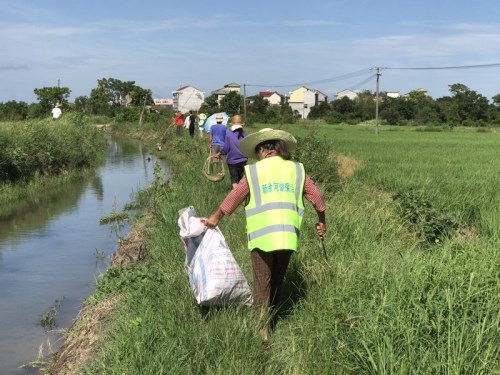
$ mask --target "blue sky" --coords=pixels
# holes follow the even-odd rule
[[[102,77],[136,82],[141,87],[151,89],[155,98],[170,98],[173,90],[189,84],[208,94],[228,83],[246,84],[248,95],[267,89],[285,94],[301,85],[320,90],[333,99],[336,92],[347,89],[375,91],[374,67],[398,68],[464,66],[500,63],[500,7],[497,0],[377,0],[240,1],[216,0],[158,0],[142,1],[92,0],[78,1],[0,0],[0,102],[13,101],[35,102],[33,89],[60,85],[72,89],[71,99],[81,95],[88,95]],[[489,68],[421,70],[383,69],[379,90],[405,93],[418,88],[426,88],[435,99],[449,94],[449,84],[462,83],[488,98],[500,93],[500,66]]]

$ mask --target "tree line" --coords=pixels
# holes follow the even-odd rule
[[[450,95],[435,99],[420,91],[413,91],[406,96],[393,98],[382,93],[379,98],[379,119],[389,125],[431,125],[452,127],[457,126],[500,126],[500,94],[495,95],[490,103],[487,98],[463,84],[458,83],[449,85]],[[374,118],[376,103],[376,95],[369,91],[364,91],[354,100],[344,97],[329,103],[323,103],[310,109],[309,119],[323,119],[330,123],[347,123],[354,124]]]
[[[123,81],[112,78],[97,79],[97,87],[91,90],[89,96],[78,96],[73,103],[69,103],[70,89],[66,87],[46,87],[33,89],[39,102],[30,104],[23,102],[10,101],[0,104],[0,121],[12,121],[46,117],[55,104],[59,103],[65,111],[77,112],[91,116],[104,116],[121,121],[157,121],[164,117],[172,116],[172,109],[154,105],[151,90],[140,87],[133,81]],[[500,126],[500,94],[495,95],[491,102],[485,97],[463,84],[456,83],[449,86],[450,95],[435,99],[420,91],[414,91],[403,97],[392,98],[383,93],[378,96],[380,122],[390,125],[429,125],[453,127],[458,126]],[[223,111],[230,115],[246,113],[248,123],[258,122],[271,124],[292,123],[300,120],[302,116],[285,102],[279,105],[272,105],[266,100],[258,95],[245,98],[236,92],[231,92],[219,101],[216,95],[207,96],[199,111],[208,114]],[[355,124],[375,119],[377,95],[366,89],[354,99],[346,97],[310,107],[309,120],[322,120],[332,124]]]

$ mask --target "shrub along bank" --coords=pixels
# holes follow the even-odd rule
[[[1,214],[9,216],[6,204],[23,202],[23,204],[30,204],[47,197],[46,191],[52,192],[69,182],[78,180],[88,173],[103,160],[106,142],[103,136],[92,126],[85,122],[78,116],[67,116],[62,120],[55,122],[45,120],[4,123],[0,124],[0,202],[6,210]]]
[[[102,136],[94,127],[83,125],[78,126],[71,122],[62,120],[57,122],[41,121],[31,121],[12,123],[3,123],[0,128],[0,180],[14,182],[21,180],[28,181],[36,175],[56,175],[71,171],[95,166],[101,159],[106,143]]]
[[[203,373],[246,374],[475,373],[494,373],[500,371],[500,301],[498,236],[479,236],[470,241],[452,237],[429,248],[428,241],[409,228],[400,215],[400,208],[379,185],[371,185],[357,173],[348,178],[333,177],[320,182],[326,194],[328,232],[325,245],[329,254],[328,261],[324,259],[314,230],[315,212],[307,205],[301,247],[293,257],[287,276],[286,301],[280,312],[280,320],[272,335],[269,351],[263,352],[252,311],[238,306],[200,311],[196,306],[185,274],[183,248],[178,236],[177,211],[192,204],[200,216],[207,216],[213,211],[231,188],[228,179],[216,183],[206,180],[201,171],[206,155],[207,141],[185,138],[176,139],[172,131],[165,136],[170,142],[161,149],[173,169],[174,178],[167,183],[157,176],[150,190],[149,206],[152,217],[144,221],[147,251],[145,260],[130,267],[110,269],[98,283],[96,293],[87,301],[93,308],[106,301],[119,299],[109,324],[102,334],[92,357],[80,371],[85,374],[198,374]],[[303,134],[297,155],[304,161],[310,175],[331,176],[338,159],[327,146],[331,138],[304,133],[307,129],[291,128],[292,133]],[[224,218],[219,226],[251,285],[251,267],[247,250],[243,209],[239,208],[232,216]],[[348,141],[355,144],[357,135],[353,134]],[[371,169],[365,159],[363,168]]]

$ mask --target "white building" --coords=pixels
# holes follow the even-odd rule
[[[311,107],[318,105],[323,102],[327,102],[327,96],[318,90],[310,89],[304,86],[303,86],[291,92],[288,102],[292,110],[300,114],[301,119],[307,119]]]
[[[385,92],[386,96],[387,97],[392,98],[396,98],[400,97],[400,93],[396,91],[387,91]]]
[[[239,84],[235,83],[231,83],[224,85],[224,87],[213,91],[212,92],[211,94],[217,96],[217,101],[220,105],[221,100],[228,94],[231,92],[235,92],[240,95],[241,91],[241,87]]]
[[[197,89],[192,86],[184,86],[172,92],[173,96],[173,110],[182,112],[183,113],[187,112],[191,110],[198,111],[204,101],[204,93]]]
[[[341,99],[344,97],[348,97],[351,100],[353,100],[357,98],[358,96],[359,95],[355,92],[351,90],[347,89],[341,91],[336,94],[336,100]]]
[[[268,91],[261,91],[263,92],[259,92],[259,96],[260,96],[265,100],[266,100],[272,105],[280,105],[283,101],[284,99],[282,95],[275,91],[274,92]]]

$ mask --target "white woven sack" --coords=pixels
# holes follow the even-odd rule
[[[226,243],[224,236],[218,228],[208,230],[197,215],[192,205],[179,211],[178,223],[180,230],[180,235],[186,251],[186,260],[185,265],[190,284],[194,292],[197,303],[203,306],[219,306],[237,302],[250,306],[253,302],[251,291],[243,274]]]

